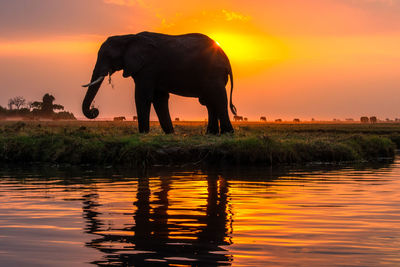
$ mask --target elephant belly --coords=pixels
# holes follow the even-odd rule
[[[162,82],[160,87],[161,87],[163,91],[166,91],[173,94],[186,97],[197,97],[201,96],[205,88],[204,82],[197,79],[175,79],[171,77],[170,77]]]
[[[200,95],[201,94],[197,91],[193,90],[193,88],[182,88],[176,87],[178,88],[172,88],[169,90],[168,91],[173,94],[186,97],[199,97]]]
[[[178,71],[173,74],[172,73],[167,77],[163,78],[161,83],[163,88],[170,93],[186,97],[200,97],[204,95],[210,93],[218,87],[225,86],[227,77],[227,74],[222,74],[216,75],[216,73],[198,73],[199,71],[192,70],[194,71],[185,71],[180,73]]]

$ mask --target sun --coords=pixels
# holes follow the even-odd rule
[[[253,35],[249,34],[233,33],[226,33],[222,32],[220,33],[210,33],[209,36],[214,40],[217,45],[221,47],[232,61],[242,62],[267,61],[273,61],[281,59],[284,57],[284,50],[282,45],[278,42],[270,38],[263,36]]]

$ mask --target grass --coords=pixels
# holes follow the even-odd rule
[[[0,163],[36,162],[81,164],[125,164],[133,166],[204,164],[271,165],[316,162],[372,161],[382,157],[394,157],[396,147],[400,145],[400,124],[347,124],[319,123],[310,124],[244,123],[234,123],[235,134],[219,136],[205,135],[206,122],[183,122],[175,123],[175,135],[163,135],[158,123],[151,123],[151,133],[144,135],[138,133],[137,124],[133,122],[84,122],[80,121],[60,122],[12,122],[2,121],[0,125]]]

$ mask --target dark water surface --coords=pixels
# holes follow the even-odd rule
[[[38,266],[139,265],[201,265],[208,266],[223,265],[246,266],[400,266],[400,161],[396,159],[394,163],[360,167],[336,167],[302,170],[241,169],[237,170],[152,170],[145,173],[140,173],[114,169],[98,170],[65,168],[0,168],[0,266]]]

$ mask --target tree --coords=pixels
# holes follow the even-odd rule
[[[21,96],[17,96],[15,97],[10,99],[8,103],[10,111],[11,109],[12,111],[12,107],[15,106],[18,111],[21,107],[25,106],[26,102],[26,100]]]
[[[42,101],[27,102],[23,97],[19,96],[9,99],[8,104],[9,109],[4,108],[0,106],[0,119],[6,117],[20,117],[33,119],[34,118],[44,118],[53,119],[72,120],[76,119],[73,114],[68,112],[64,111],[64,106],[59,104],[53,104],[55,97],[48,93],[43,96]],[[55,113],[54,110],[61,110],[62,112]]]
[[[7,113],[7,109],[1,106],[0,107],[0,116],[2,114],[6,114]]]
[[[64,106],[57,104],[53,104],[54,100],[55,100],[54,96],[51,95],[47,93],[48,94],[43,95],[42,102],[36,101],[31,104],[32,109],[33,107],[33,112],[37,112],[43,116],[49,117],[53,115],[54,114],[54,110],[64,110]]]
[[[36,110],[41,110],[42,106],[42,102],[36,101],[32,102],[30,105],[31,109]]]
[[[42,105],[41,109],[44,115],[51,115],[53,112],[53,101],[55,100],[54,96],[53,96],[49,94],[45,94],[42,99]]]

